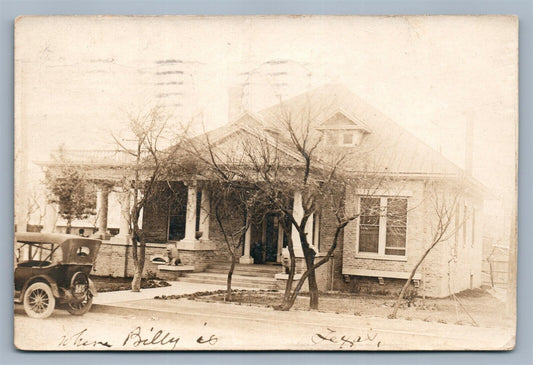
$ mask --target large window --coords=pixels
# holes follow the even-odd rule
[[[359,237],[358,244],[358,252],[364,254],[395,257],[396,256],[404,257],[406,253],[407,210],[407,199],[403,198],[371,197],[362,197],[360,200]]]

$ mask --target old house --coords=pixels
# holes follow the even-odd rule
[[[425,296],[441,297],[470,288],[479,287],[481,283],[481,237],[479,216],[482,206],[482,187],[470,175],[394,122],[341,86],[327,85],[283,102],[283,111],[298,120],[305,111],[311,111],[310,133],[320,137],[319,151],[325,162],[331,154],[345,154],[347,158],[344,168],[351,175],[366,174],[383,177],[379,188],[350,186],[344,197],[345,210],[362,215],[343,230],[339,244],[330,262],[319,269],[318,280],[320,290],[335,290],[389,293],[397,292],[432,239],[432,227],[436,224],[432,195],[435,191],[443,197],[455,198],[459,183],[461,193],[454,207],[454,220],[442,242],[432,251],[416,274],[414,284]],[[194,272],[180,279],[213,282],[222,276],[226,254],[219,230],[211,213],[209,184],[202,178],[192,179],[170,181],[157,197],[144,208],[142,224],[149,237],[146,271],[157,272],[168,243],[175,244],[182,264]],[[95,274],[121,276],[131,275],[132,269],[129,247],[129,212],[131,201],[130,192],[116,188],[124,170],[132,167],[125,154],[109,151],[66,151],[69,163],[83,165],[97,185],[98,231],[106,238],[95,268]],[[266,212],[260,220],[249,227],[239,259],[240,264],[236,273],[237,284],[262,285],[279,286],[286,278],[280,265],[288,234],[293,236],[293,242],[299,242],[296,231],[285,232],[280,227],[278,215]],[[278,122],[279,105],[250,113],[230,104],[230,110],[235,111],[228,124],[207,133],[210,143],[216,149],[230,151],[237,156],[241,152],[238,147],[243,138],[260,138],[279,150],[288,161],[298,161],[299,157]],[[315,212],[306,226],[308,237],[319,257],[327,252],[335,226],[334,217],[325,210]],[[108,215],[118,215],[120,219],[119,233],[108,240]],[[294,190],[292,202],[294,215],[301,214],[301,194]],[[120,203],[120,211],[108,210],[109,196]],[[256,256],[254,249],[259,244],[265,253],[262,257]],[[301,248],[296,250],[297,257],[302,257]],[[196,136],[199,141],[207,136]]]

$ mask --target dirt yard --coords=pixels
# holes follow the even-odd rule
[[[455,324],[471,326],[476,325],[483,327],[512,327],[511,319],[505,317],[505,304],[497,299],[484,289],[477,289],[467,291],[457,294],[457,301],[449,298],[437,299],[427,299],[417,298],[408,306],[407,301],[403,301],[396,317],[408,320],[419,320],[429,322],[437,322],[447,324]],[[329,292],[320,294],[319,305],[319,311],[349,314],[358,316],[386,318],[390,314],[396,298],[388,296],[367,295]],[[272,307],[281,303],[283,293],[272,291],[237,290],[233,295],[231,303],[235,305],[250,305]],[[178,297],[210,302],[224,302],[224,291],[217,292],[204,292]],[[304,292],[296,300],[293,310],[308,310],[308,296]],[[171,296],[158,299],[179,299]]]

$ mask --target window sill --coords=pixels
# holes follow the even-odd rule
[[[406,256],[391,256],[375,255],[363,254],[359,253],[355,255],[355,258],[364,259],[382,260],[385,261],[399,261],[404,262],[408,261]]]

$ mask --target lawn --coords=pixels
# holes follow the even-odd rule
[[[448,298],[437,299],[433,298],[416,298],[410,306],[404,300],[399,310],[397,317],[407,320],[415,320],[472,326],[476,324],[482,327],[508,327],[512,326],[511,320],[505,316],[505,304],[496,299],[485,289],[474,289],[457,294],[458,301]],[[319,301],[319,311],[349,314],[357,316],[386,318],[390,314],[395,301],[395,297],[375,295],[330,292],[321,294]],[[235,290],[230,303],[237,305],[248,305],[273,307],[281,303],[283,293],[275,291]],[[157,299],[180,299],[184,298],[210,302],[225,302],[224,297],[225,290],[214,292],[201,292],[189,295],[161,297]],[[309,297],[303,292],[297,299],[292,310],[308,310]]]
[[[97,292],[105,292],[125,290],[130,290],[131,286],[132,278],[128,278],[104,276],[91,276],[91,279],[96,286]],[[141,289],[170,286],[166,281],[154,279],[144,279],[144,277],[141,281]]]

